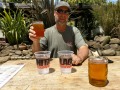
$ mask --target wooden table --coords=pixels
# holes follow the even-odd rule
[[[3,64],[10,64],[25,63],[25,65],[12,79],[1,88],[1,90],[120,90],[120,56],[113,56],[109,57],[107,57],[115,62],[110,64],[108,66],[108,78],[109,82],[107,86],[103,87],[96,87],[89,84],[88,77],[88,63],[87,59],[82,65],[83,66],[74,66],[73,68],[73,72],[70,74],[62,74],[60,71],[59,63],[58,58],[54,58],[51,62],[50,69],[50,73],[45,75],[41,75],[37,73],[39,72],[37,71],[35,59],[31,60],[25,60],[9,61]]]

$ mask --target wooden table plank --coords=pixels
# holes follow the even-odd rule
[[[96,87],[89,84],[88,77],[88,64],[87,60],[80,66],[74,66],[73,68],[73,72],[70,74],[62,74],[60,71],[59,63],[58,58],[55,58],[51,61],[50,66],[50,73],[45,75],[41,74],[38,74],[37,68],[36,65],[35,59],[31,60],[25,60],[13,61],[9,61],[5,63],[4,64],[4,65],[15,64],[21,63],[25,63],[25,65],[10,81],[0,89],[3,90],[74,90],[72,89],[79,90],[120,90],[120,71],[120,56],[113,56],[107,57],[115,62],[108,65],[108,78],[109,82],[107,86],[103,87]]]

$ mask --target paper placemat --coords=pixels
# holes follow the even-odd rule
[[[25,64],[19,64],[17,65],[1,65],[0,68],[0,88],[4,85],[17,73]]]

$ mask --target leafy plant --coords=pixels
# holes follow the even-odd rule
[[[0,26],[3,33],[8,41],[8,43],[12,45],[17,44],[17,45],[22,42],[24,41],[24,39],[26,36],[28,32],[28,25],[30,24],[26,25],[26,21],[25,20],[24,15],[21,10],[16,12],[13,12],[12,15],[10,11],[8,12],[7,13],[5,9],[1,15],[2,15],[2,18],[0,18]]]
[[[105,33],[105,35],[110,35],[108,36],[116,37],[116,35],[112,33],[110,33],[114,31],[117,35],[118,36],[117,32],[118,33],[119,33],[118,29],[117,29],[120,23],[120,1],[118,0],[117,3],[111,3],[113,2],[107,3],[107,0],[63,0],[66,1],[72,6],[72,10],[74,15],[76,17],[75,15],[77,15],[77,17],[75,21],[76,21],[78,22],[74,25],[77,26],[79,29],[84,30],[82,32],[83,37],[87,37],[85,36],[91,37],[92,33],[92,31],[96,30],[95,28],[99,27],[97,26],[102,26],[103,29]],[[89,6],[85,5],[82,5],[85,7],[83,11],[82,9],[81,11],[82,7],[78,7],[78,2],[79,4],[81,3],[91,5],[93,10],[88,9],[87,11],[87,7]],[[80,15],[80,13],[83,13],[83,15]],[[91,16],[92,14],[92,18]],[[92,30],[93,29],[95,30]]]
[[[85,39],[89,40],[94,38],[94,29],[98,27],[98,23],[95,21],[97,20],[95,16],[94,17],[94,12],[91,5],[90,4],[82,3],[78,3],[80,4],[76,7],[72,8],[72,13],[71,11],[70,19],[74,20],[75,22],[75,26],[78,27],[82,35]]]
[[[94,5],[94,11],[96,12],[96,16],[99,23],[103,28],[104,32],[105,30],[105,35],[109,35],[113,37],[112,32],[111,34],[111,30],[113,33],[113,30],[116,30],[112,28],[119,26],[118,25],[120,24],[120,17],[119,19],[120,15],[120,4],[119,0],[116,4],[112,3],[104,4],[100,6],[96,5],[95,7]]]
[[[47,28],[53,25],[54,25],[55,21],[54,20],[54,0],[32,0],[33,4],[33,8],[32,13],[33,19],[38,19],[43,21],[45,26],[45,28]]]
[[[101,4],[106,3],[106,0],[63,0],[61,1],[66,1],[67,2],[72,6],[74,6],[79,3],[83,3],[90,4],[96,4],[100,5]]]
[[[119,38],[120,40],[120,23],[118,26],[113,28],[110,33],[112,38]]]

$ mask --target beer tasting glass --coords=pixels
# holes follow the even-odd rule
[[[88,68],[89,82],[91,85],[99,87],[103,87],[107,85],[108,81],[107,79],[108,67],[108,60],[103,57],[99,56],[90,56],[88,60]]]
[[[34,53],[36,59],[37,69],[38,67],[38,72],[41,74],[45,74],[49,73],[50,61],[50,56],[51,52],[49,51],[39,51]]]
[[[43,21],[33,21],[32,24],[32,26],[35,28],[33,29],[36,33],[36,37],[43,37],[44,35],[44,26]]]
[[[73,51],[65,50],[61,50],[63,51],[58,51],[59,60],[60,64],[61,72],[63,73],[67,73],[65,74],[70,73],[71,73],[72,67],[72,57]]]

